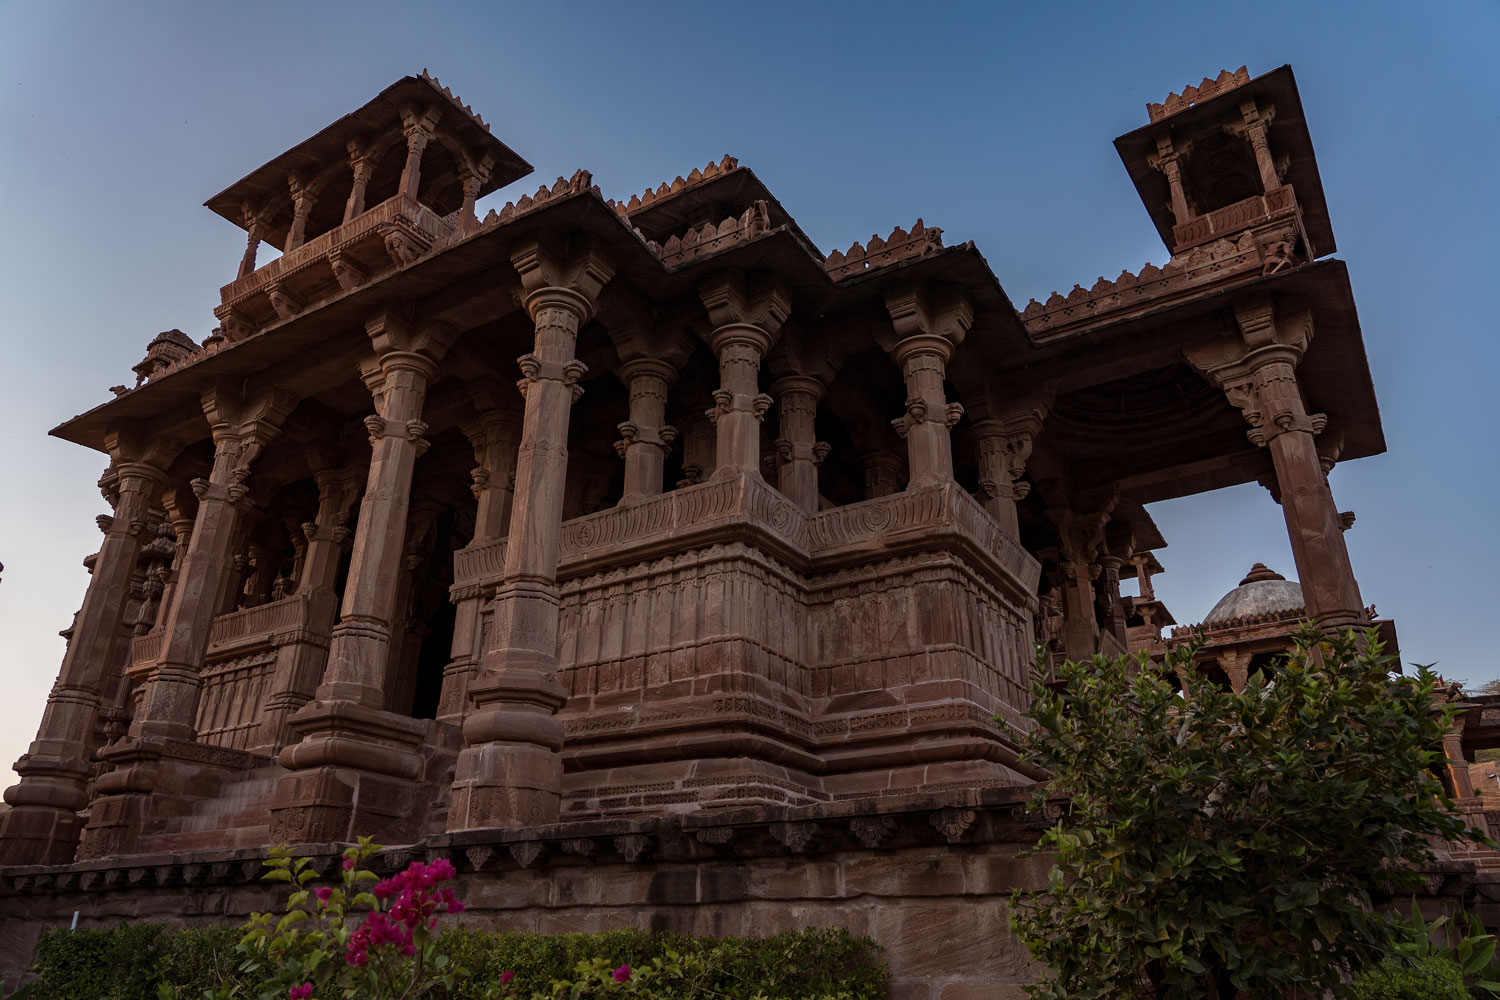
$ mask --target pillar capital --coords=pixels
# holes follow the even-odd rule
[[[741,271],[722,271],[710,276],[700,283],[699,294],[713,327],[710,343],[717,354],[721,350],[717,342],[727,343],[741,337],[749,338],[762,354],[774,343],[791,312],[791,296],[781,280],[762,273],[748,273]]]
[[[669,384],[675,380],[678,373],[676,367],[666,361],[652,358],[642,358],[625,362],[619,369],[620,379],[629,387],[639,378],[653,378],[661,380]]]
[[[788,395],[810,397],[814,403],[821,401],[826,392],[826,386],[822,380],[814,376],[798,375],[780,377],[771,384],[771,393],[776,396],[783,397]]]
[[[960,287],[906,279],[893,283],[885,289],[885,304],[892,321],[892,332],[880,338],[882,345],[899,364],[905,364],[907,358],[922,354],[937,354],[945,364],[954,350],[963,340],[974,319],[973,307]]]
[[[615,264],[599,242],[592,238],[580,238],[565,245],[553,239],[536,239],[513,248],[510,259],[521,280],[524,306],[534,322],[541,324],[546,310],[563,310],[575,318],[575,331],[593,316],[600,293],[614,276]]]

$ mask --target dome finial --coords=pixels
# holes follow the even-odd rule
[[[1273,580],[1278,581],[1285,580],[1284,576],[1268,568],[1264,563],[1256,562],[1248,573],[1240,582],[1240,586],[1255,582]]]

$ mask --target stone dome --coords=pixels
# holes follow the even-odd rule
[[[1203,620],[1204,624],[1227,621],[1248,616],[1301,611],[1304,607],[1304,599],[1299,582],[1287,580],[1261,563],[1256,563],[1238,586],[1223,597]]]

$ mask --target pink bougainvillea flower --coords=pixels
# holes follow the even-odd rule
[[[319,901],[326,904],[331,896],[333,891],[331,887],[327,886],[322,886],[314,889],[314,894]]]
[[[289,992],[289,1000],[305,1000],[311,996],[314,990],[313,984],[309,982],[305,982],[302,984],[291,988]]]
[[[623,964],[612,972],[613,980],[617,983],[622,983],[627,982],[631,978],[632,970],[628,965]]]
[[[343,869],[346,871],[354,869],[356,863],[354,857],[345,857],[342,864]]]
[[[500,978],[500,982],[502,985],[509,984],[513,979],[515,975],[514,971],[507,970],[501,973]]]

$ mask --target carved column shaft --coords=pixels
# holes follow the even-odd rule
[[[818,468],[829,449],[828,444],[816,441],[815,423],[817,405],[824,393],[823,382],[811,377],[794,376],[778,380],[772,388],[779,398],[781,436],[776,443],[779,459],[779,490],[790,500],[803,510],[816,514],[819,507],[819,491]]]
[[[1179,226],[1192,218],[1183,182],[1180,158],[1175,155],[1163,161],[1162,168],[1168,180],[1174,220]]]
[[[736,322],[715,328],[709,341],[719,361],[720,386],[713,394],[715,406],[707,412],[716,427],[716,467],[713,478],[725,478],[741,475],[760,476],[760,436],[762,420],[772,401],[770,396],[759,391],[758,375],[763,356],[773,340],[771,334],[755,324]]]
[[[669,385],[676,371],[665,362],[644,359],[625,363],[620,373],[629,390],[629,419],[617,425],[623,437],[615,446],[626,462],[622,504],[658,495],[663,491],[665,460],[677,435],[677,430],[664,422]]]
[[[306,228],[311,211],[316,203],[317,191],[313,186],[303,182],[300,178],[293,176],[289,181],[294,211],[293,221],[290,225],[283,252],[290,252],[300,247],[305,241]]]
[[[953,480],[953,468],[950,427],[962,416],[962,405],[946,401],[944,385],[946,363],[951,356],[952,344],[940,336],[917,336],[901,341],[892,352],[902,369],[907,391],[906,414],[892,423],[907,442],[909,478],[908,489]]]
[[[401,112],[404,134],[407,144],[407,156],[399,184],[400,194],[415,200],[419,192],[421,164],[424,151],[434,133],[434,128],[440,114],[437,109],[402,107]]]
[[[503,582],[492,605],[492,637],[482,653],[480,674],[468,688],[475,707],[463,723],[466,747],[457,762],[448,829],[465,829],[489,825],[512,827],[556,820],[560,803],[563,725],[555,716],[566,696],[555,675],[559,600],[556,582],[571,407],[582,389],[576,384],[586,369],[574,356],[578,330],[593,312],[590,299],[568,288],[540,287],[528,294],[525,305],[535,324],[534,352],[521,359],[525,405]]]
[[[1104,625],[1126,649],[1129,646],[1123,610],[1123,602],[1120,591],[1120,568],[1125,560],[1112,556],[1100,556],[1098,562],[1100,569],[1100,588],[1102,593],[1104,616]]]
[[[1269,121],[1259,111],[1254,100],[1252,99],[1241,103],[1241,111],[1245,126],[1246,134],[1253,148],[1264,192],[1269,193],[1278,189],[1281,185],[1268,144],[1268,135]]]
[[[334,628],[324,680],[316,695],[323,701],[351,702],[380,710],[386,702],[382,684],[387,669],[414,467],[418,456],[426,449],[426,425],[421,419],[427,388],[436,373],[436,363],[419,353],[392,349],[379,356],[379,367],[366,375],[375,398],[377,413],[365,419],[373,451],[358,520],[339,624]]]
[[[347,223],[364,212],[368,182],[373,174],[374,162],[360,150],[356,144],[351,142],[349,147],[351,156],[350,163],[353,177],[351,191],[346,203],[343,222]]]
[[[133,737],[158,737],[189,741],[193,736],[200,676],[219,599],[231,562],[232,549],[248,492],[247,480],[254,461],[296,402],[290,394],[278,390],[247,402],[212,390],[202,399],[216,446],[210,477],[192,482],[199,503],[191,537],[180,571],[180,579],[167,614],[162,650],[147,683],[129,733]]]

